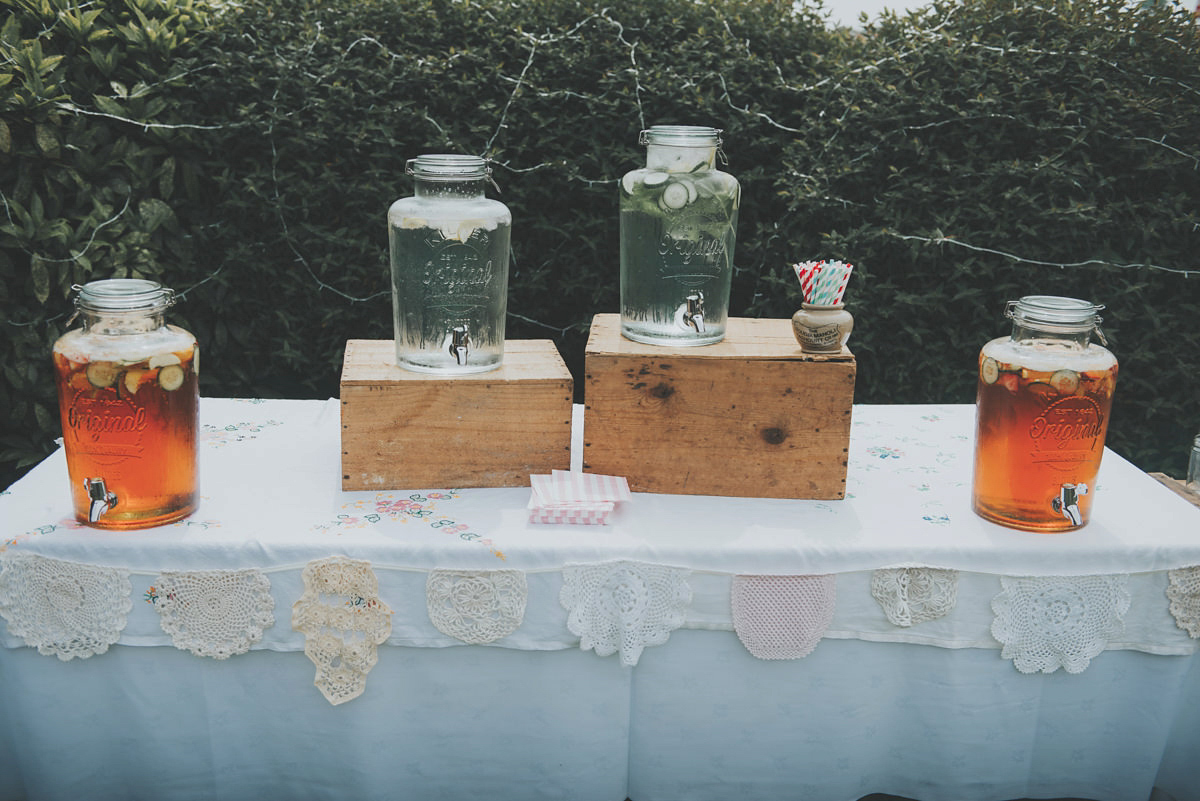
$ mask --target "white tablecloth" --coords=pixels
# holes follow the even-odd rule
[[[1110,451],[1104,458],[1089,526],[1053,536],[1008,530],[979,519],[969,509],[973,406],[855,406],[846,501],[803,501],[636,494],[604,527],[529,525],[528,489],[427,488],[347,493],[339,491],[339,402],[203,400],[200,507],[189,520],[150,531],[108,534],[73,524],[61,450],[0,497],[0,548],[128,572],[134,601],[116,646],[87,660],[62,661],[39,653],[6,628],[0,637],[0,798],[161,797],[234,799],[269,796],[298,798],[389,797],[402,786],[418,795],[600,798],[847,798],[884,791],[925,799],[996,799],[1039,794],[1125,799],[1145,798],[1156,784],[1181,799],[1200,799],[1200,663],[1196,643],[1167,610],[1168,571],[1200,565],[1200,512]],[[334,555],[369,561],[392,614],[391,631],[361,698],[333,708],[312,687],[313,665],[299,653],[306,641],[289,623],[305,564]],[[1081,673],[1022,674],[994,636],[995,604],[1016,578],[1098,576],[1117,577],[1130,600],[1120,622]],[[691,596],[667,644],[645,648],[633,667],[583,650],[562,602],[564,570],[616,561],[667,567],[683,576]],[[163,571],[199,571],[258,567],[269,580],[276,618],[250,652],[219,662],[175,649],[155,607],[155,585]],[[832,613],[818,646],[801,660],[765,661],[751,655],[735,633],[730,590],[740,575],[827,576]],[[433,570],[520,570],[529,586],[525,615],[517,630],[485,646],[466,646],[432,624],[425,583]],[[875,569],[909,566],[957,570],[957,602],[942,616],[908,627],[891,621],[871,592]]]

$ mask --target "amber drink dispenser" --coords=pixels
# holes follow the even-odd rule
[[[973,510],[986,519],[1013,528],[1051,533],[1078,529],[1087,524],[1095,495],[1096,479],[1103,453],[1118,367],[1116,358],[1106,347],[1091,340],[1095,337],[1104,342],[1098,313],[1103,307],[1084,300],[1052,296],[1027,296],[1009,303],[1005,314],[1013,323],[1011,335],[987,342],[978,358],[977,413],[973,490]]]
[[[102,529],[140,529],[177,521],[195,511],[197,500],[198,350],[195,339],[187,330],[164,323],[165,312],[176,300],[173,291],[149,280],[110,278],[75,287],[77,316],[82,326],[66,333],[52,346],[64,444],[75,516],[82,523]]]

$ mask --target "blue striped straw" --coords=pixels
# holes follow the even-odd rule
[[[812,305],[830,306],[839,303],[852,267],[841,262],[826,262],[818,273],[813,291]]]

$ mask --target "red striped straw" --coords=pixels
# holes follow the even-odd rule
[[[825,262],[823,261],[809,261],[798,263],[792,265],[802,288],[802,298],[804,302],[811,302],[812,295],[816,280],[816,278]]]
[[[844,273],[840,282],[836,288],[834,294],[834,305],[843,303],[843,296],[848,284],[851,273],[853,269],[853,265],[849,264],[841,264],[844,268]]]

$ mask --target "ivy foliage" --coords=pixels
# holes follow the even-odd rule
[[[1145,469],[1181,474],[1190,437],[1200,426],[1200,228],[1200,49],[1194,21],[1164,4],[1135,9],[1120,0],[1056,0],[1034,5],[1005,0],[937,1],[915,14],[887,15],[859,32],[828,28],[817,5],[794,12],[792,0],[286,0],[242,0],[213,10],[186,0],[124,0],[80,7],[66,0],[0,0],[15,12],[0,34],[0,185],[7,215],[0,218],[1,463],[29,463],[44,453],[57,428],[47,352],[66,322],[68,286],[91,277],[146,274],[186,295],[171,317],[197,334],[205,351],[204,395],[322,398],[336,395],[345,340],[392,336],[385,215],[391,201],[412,193],[404,162],[422,153],[455,152],[487,156],[514,221],[508,336],[554,338],[582,389],[583,348],[592,315],[618,310],[617,180],[645,160],[637,132],[653,124],[704,124],[723,129],[727,167],[744,188],[731,314],[788,317],[800,304],[791,262],[832,257],[856,264],[846,298],[857,323],[851,346],[859,360],[857,402],[972,402],[976,353],[987,339],[1007,333],[1003,302],[1028,294],[1063,294],[1106,303],[1104,329],[1122,365],[1109,444]]]
[[[166,278],[183,274],[194,258],[189,222],[180,217],[188,197],[199,198],[198,157],[186,145],[184,114],[174,94],[196,68],[195,62],[176,57],[196,30],[206,28],[207,15],[190,0],[127,0],[84,4],[69,0],[0,0],[0,221],[0,466],[2,479],[38,461],[51,447],[60,429],[49,355],[54,340],[67,328],[70,287],[90,280],[111,277]]]

